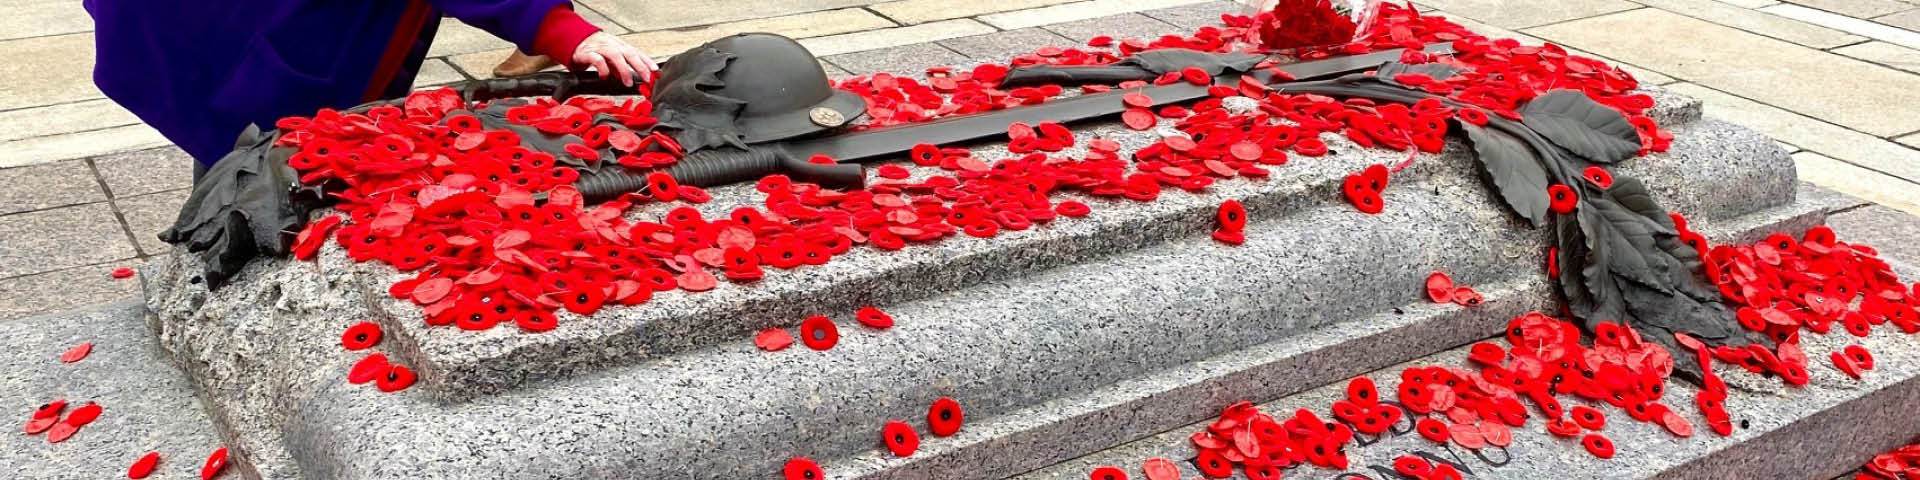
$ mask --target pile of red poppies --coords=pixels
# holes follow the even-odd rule
[[[1868,461],[1861,472],[1854,480],[1898,480],[1912,478],[1920,474],[1920,443],[1916,443],[1897,448],[1893,450],[1877,455]]]

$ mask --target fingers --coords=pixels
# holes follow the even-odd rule
[[[616,52],[608,55],[608,65],[617,73],[623,85],[630,87],[633,85],[633,79],[635,75],[635,66],[631,64],[626,56]]]
[[[585,63],[593,67],[600,79],[606,79],[610,72],[607,59],[598,52],[587,51],[580,54],[582,58],[576,60],[584,60]]]
[[[644,54],[636,50],[628,52],[627,57],[630,63],[634,65],[639,73],[639,80],[643,82],[651,80],[653,74],[658,68],[654,62]]]

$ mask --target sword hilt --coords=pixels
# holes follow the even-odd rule
[[[864,167],[858,164],[817,164],[796,158],[781,146],[757,145],[745,149],[733,148],[706,149],[690,154],[665,171],[680,184],[701,187],[710,187],[755,180],[770,174],[785,174],[800,182],[814,183],[829,188],[862,188],[865,178]],[[647,186],[646,176],[650,171],[636,171],[610,165],[598,171],[584,174],[574,185],[588,203],[611,200],[627,193],[644,191]]]

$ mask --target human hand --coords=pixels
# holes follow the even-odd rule
[[[591,65],[601,78],[607,78],[610,73],[617,74],[623,85],[633,86],[636,79],[642,82],[647,81],[658,67],[654,61],[641,51],[615,36],[604,31],[594,33],[581,41],[572,55],[571,60],[576,64]]]

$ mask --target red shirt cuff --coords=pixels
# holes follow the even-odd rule
[[[571,5],[563,4],[550,10],[541,23],[533,43],[534,53],[547,56],[556,62],[567,65],[572,63],[572,55],[580,43],[589,36],[601,30],[583,19],[571,9]]]

